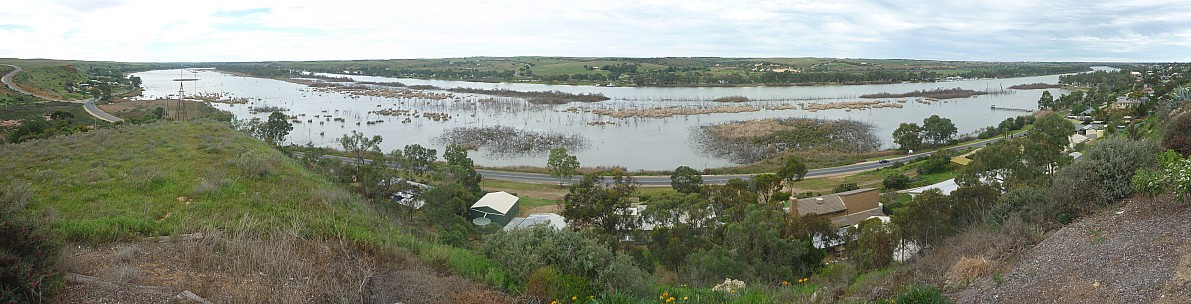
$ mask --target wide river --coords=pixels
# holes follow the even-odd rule
[[[383,137],[382,147],[386,152],[416,143],[443,151],[444,145],[433,140],[446,130],[458,127],[508,126],[521,130],[579,135],[589,140],[586,149],[572,152],[584,166],[623,166],[633,170],[660,170],[685,165],[698,169],[736,165],[728,160],[707,155],[693,145],[690,134],[698,126],[731,121],[789,117],[850,119],[871,123],[887,147],[891,146],[891,133],[902,122],[920,122],[934,114],[953,120],[962,135],[1024,113],[990,109],[990,106],[1033,109],[1043,90],[1012,90],[1008,93],[947,100],[926,104],[910,98],[899,108],[888,108],[848,110],[840,109],[813,111],[787,108],[802,103],[823,103],[861,100],[859,95],[885,92],[896,93],[943,88],[961,88],[981,91],[996,90],[1019,84],[1058,82],[1058,75],[929,83],[907,83],[870,85],[727,87],[604,87],[513,83],[486,83],[377,77],[350,75],[356,81],[399,82],[409,85],[431,85],[443,88],[463,87],[525,91],[558,91],[576,93],[602,93],[613,100],[594,103],[574,103],[562,105],[533,105],[516,98],[495,98],[497,102],[477,102],[490,96],[454,93],[452,98],[440,100],[417,98],[358,96],[332,91],[318,91],[304,85],[270,79],[237,76],[210,70],[158,70],[134,74],[143,80],[144,99],[175,97],[179,88],[178,78],[196,78],[200,80],[184,83],[186,94],[215,93],[250,99],[250,104],[235,105],[215,103],[216,108],[229,111],[239,119],[267,117],[268,113],[250,113],[249,106],[274,106],[290,109],[285,114],[300,117],[288,139],[291,143],[338,147],[337,139],[353,130]],[[700,114],[660,118],[614,118],[595,114],[582,109],[643,109],[670,106],[701,107],[750,106],[771,108],[750,112]],[[543,153],[512,156],[494,153],[483,148],[470,154],[477,164],[488,166],[545,166],[547,157]],[[387,108],[450,114],[450,120],[438,121],[419,117],[403,124],[404,117],[379,115],[368,112]],[[734,95],[746,96],[755,101],[728,104],[707,101],[715,98]],[[314,115],[329,115],[342,121],[313,118]],[[1057,98],[1067,90],[1047,89]],[[384,123],[367,124],[379,120]]]

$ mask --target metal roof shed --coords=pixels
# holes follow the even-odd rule
[[[480,218],[487,218],[491,220],[493,224],[497,224],[502,227],[509,223],[515,217],[519,210],[519,198],[506,192],[501,191],[487,194],[470,207],[469,212],[469,218],[473,220]]]

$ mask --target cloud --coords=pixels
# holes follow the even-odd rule
[[[0,44],[0,54],[6,57],[133,61],[252,61],[540,55],[555,56],[605,56],[848,57],[1018,61],[1191,61],[1191,21],[1184,13],[1191,1],[1026,1],[1022,0],[940,1],[882,0],[800,1],[561,1],[539,0],[509,1],[245,1],[223,0],[181,2],[142,0],[114,1],[60,0],[45,4],[22,1],[7,3],[0,13],[0,40],[20,42]]]

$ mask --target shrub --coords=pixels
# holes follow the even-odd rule
[[[982,256],[975,257],[964,257],[950,267],[944,277],[952,284],[959,286],[965,286],[968,282],[985,274],[991,267],[991,262]]]
[[[882,184],[885,189],[890,190],[904,189],[908,186],[910,182],[910,178],[904,175],[899,173],[899,174],[890,175],[883,180]]]
[[[255,151],[241,152],[237,158],[229,160],[229,164],[239,169],[242,176],[254,179],[263,179],[275,171],[272,159]]]
[[[1056,174],[1051,190],[1051,195],[1054,200],[1060,202],[1065,212],[1086,213],[1093,211],[1095,207],[1103,205],[1133,193],[1131,181],[1137,169],[1151,167],[1156,163],[1153,154],[1157,149],[1157,144],[1146,141],[1137,141],[1115,137],[1103,140],[1092,146],[1087,150],[1084,157],[1072,164],[1059,170]]]
[[[927,286],[925,287],[915,287],[899,295],[894,302],[896,303],[915,304],[943,304],[950,303],[940,292],[935,286]]]
[[[548,266],[537,269],[531,274],[527,283],[526,292],[526,296],[530,302],[547,303],[554,299],[568,299],[572,297],[588,296],[597,293],[592,290],[589,280],[583,277],[561,273],[554,267]]]
[[[1185,157],[1191,156],[1191,131],[1191,114],[1183,114],[1173,119],[1170,124],[1164,136],[1163,143],[1166,149],[1170,149],[1180,153]]]
[[[859,189],[859,186],[855,183],[846,183],[838,185],[833,189],[833,193],[845,192],[848,191],[855,190]]]
[[[482,246],[481,252],[510,271],[515,278],[522,282],[529,278],[532,273],[543,267],[550,266],[557,268],[559,272],[589,277],[594,277],[607,266],[613,256],[606,247],[592,239],[584,237],[578,233],[570,230],[557,230],[549,226],[537,226],[530,229],[522,229],[492,234]]]
[[[624,293],[639,296],[646,296],[650,294],[652,285],[652,280],[648,273],[640,268],[633,262],[633,258],[622,254],[613,258],[611,262],[599,275],[598,282],[607,288],[611,292]]]
[[[0,281],[0,302],[40,302],[49,297],[62,278],[55,268],[55,262],[61,247],[48,225],[25,214],[25,207],[31,199],[30,185],[21,183],[8,185],[0,189],[0,236]]]

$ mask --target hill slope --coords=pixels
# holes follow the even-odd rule
[[[1053,233],[1035,247],[1003,277],[1002,282],[986,279],[957,294],[957,303],[1015,303],[1034,302],[1085,303],[1191,303],[1191,204],[1167,200],[1145,198],[1127,202],[1121,206],[1080,220]]]
[[[505,302],[508,298],[453,273],[462,273],[472,278],[487,275],[499,281],[502,273],[489,267],[486,259],[413,237],[398,220],[303,167],[262,142],[235,131],[222,123],[204,121],[129,125],[13,145],[0,145],[0,185],[11,184],[33,191],[29,210],[46,215],[63,238],[71,242],[60,263],[64,271],[100,278],[101,282],[69,285],[60,296],[59,302],[93,302],[124,299],[133,302],[167,298],[186,289],[217,302],[373,302],[436,303],[455,300],[461,294],[491,302]],[[145,242],[146,237],[191,235],[202,233],[200,238],[166,242]],[[470,271],[459,271],[465,263]]]

